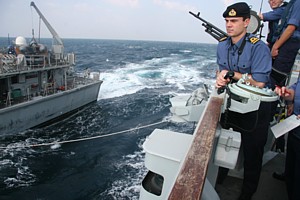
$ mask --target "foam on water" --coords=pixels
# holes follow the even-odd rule
[[[106,71],[101,73],[100,78],[103,82],[100,91],[98,99],[103,99],[112,98],[135,93],[143,89],[148,88],[176,87],[180,90],[185,90],[185,86],[198,85],[201,83],[213,84],[210,77],[206,78],[201,74],[205,73],[202,68],[215,61],[209,60],[204,60],[201,58],[181,59],[180,57],[172,55],[174,56],[163,58],[154,58],[150,60],[146,60],[141,63],[130,63],[121,68]],[[203,63],[199,63],[198,59],[202,59]],[[191,65],[188,65],[189,61]],[[196,64],[193,62],[197,61]]]
[[[110,185],[112,186],[98,196],[101,198],[102,197],[112,196],[111,197],[116,200],[121,199],[125,199],[136,200],[138,199],[141,185],[142,178],[146,175],[147,171],[147,170],[144,165],[144,152],[142,146],[143,142],[144,144],[145,139],[143,139],[138,142],[138,145],[139,149],[132,154],[130,154],[126,156],[119,162],[115,164],[118,170],[121,170],[125,172],[123,177],[115,181]]]
[[[53,145],[49,148],[53,149],[57,149],[61,147],[61,144],[57,143]]]

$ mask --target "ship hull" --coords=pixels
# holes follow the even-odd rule
[[[37,97],[33,100],[5,108],[0,110],[0,136],[11,135],[25,130],[45,123],[67,114],[88,104],[92,102],[97,101],[98,95],[102,81],[96,82],[69,90],[60,92],[55,94],[43,97],[41,96]]]

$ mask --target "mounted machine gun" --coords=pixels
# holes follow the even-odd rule
[[[201,24],[206,28],[205,31],[213,37],[220,42],[221,41],[225,40],[228,36],[227,33],[226,33],[214,25],[200,17],[200,12],[199,12],[196,14],[190,11],[189,12],[189,13],[204,23]],[[261,23],[261,19],[258,16],[256,12],[251,10],[250,13],[250,22],[247,28],[247,32],[254,34],[256,34],[261,27],[262,30],[263,24]],[[260,32],[260,38],[262,37]]]
[[[227,33],[226,33],[220,29],[209,22],[200,17],[200,12],[199,12],[196,14],[190,11],[188,12],[195,17],[203,22],[202,25],[203,26],[206,28],[205,31],[216,39],[216,40],[221,41],[225,40],[228,36]]]

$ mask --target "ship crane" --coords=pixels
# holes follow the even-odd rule
[[[52,52],[54,53],[55,57],[55,59],[61,59],[63,57],[64,47],[63,43],[61,39],[57,33],[47,20],[40,11],[37,7],[34,2],[31,2],[30,6],[31,6],[35,9],[39,16],[43,21],[46,26],[52,35],[53,37]]]

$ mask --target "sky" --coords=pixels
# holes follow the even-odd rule
[[[189,14],[189,11],[196,13],[200,12],[201,17],[225,31],[225,22],[222,15],[227,6],[240,1],[232,0],[34,0],[35,4],[61,38],[106,39],[135,40],[164,41],[190,42],[203,43],[216,43],[218,42],[206,33],[201,21]],[[18,36],[22,36],[32,38],[32,28],[37,39],[39,33],[39,18],[37,13],[30,5],[31,0],[0,0],[0,37],[9,37],[13,39]],[[259,12],[262,4],[262,12],[271,11],[267,0],[244,0],[251,6],[254,11]],[[42,23],[40,31],[41,38],[50,38],[52,37],[46,26]],[[267,32],[267,23],[262,31]]]

